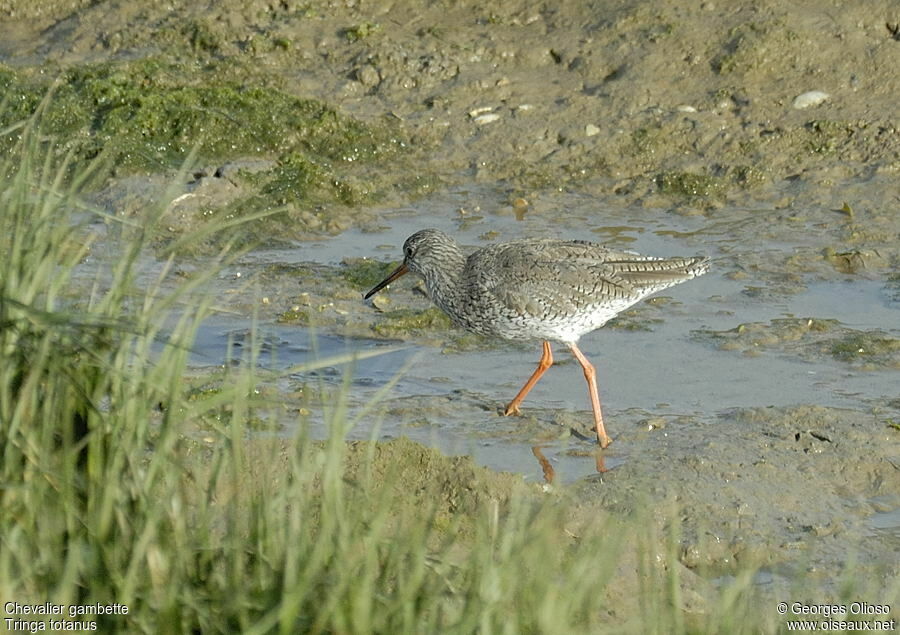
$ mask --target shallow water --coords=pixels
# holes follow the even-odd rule
[[[668,423],[664,434],[703,434],[699,425],[713,423],[726,411],[737,408],[802,404],[861,409],[896,395],[897,371],[889,369],[861,371],[829,355],[799,356],[788,350],[763,350],[753,356],[720,349],[693,334],[698,330],[725,331],[743,323],[794,317],[831,319],[858,330],[879,329],[895,337],[900,335],[900,304],[880,280],[863,277],[794,275],[802,280],[784,292],[765,270],[738,281],[730,278],[745,248],[766,242],[772,264],[804,242],[815,241],[815,234],[803,234],[794,242],[764,241],[754,232],[744,230],[760,213],[741,209],[718,213],[714,219],[638,209],[609,209],[598,212],[587,198],[564,193],[518,221],[498,193],[479,188],[450,192],[425,202],[414,210],[386,210],[381,231],[349,230],[337,238],[304,243],[291,250],[256,251],[243,260],[244,264],[306,262],[338,264],[346,255],[398,260],[402,241],[415,229],[430,226],[445,230],[470,247],[486,244],[485,231],[495,231],[502,240],[542,235],[601,240],[653,255],[707,253],[715,260],[711,273],[663,292],[674,301],[642,310],[651,331],[603,328],[581,339],[582,350],[596,365],[607,428],[613,438],[626,431]],[[345,373],[352,373],[351,408],[363,405],[410,362],[387,399],[383,416],[357,428],[350,435],[357,438],[407,436],[450,453],[468,453],[490,468],[520,472],[530,479],[541,480],[543,472],[532,454],[532,445],[541,444],[561,480],[574,480],[595,471],[592,442],[567,432],[574,423],[589,426],[591,418],[587,390],[582,374],[564,346],[554,346],[556,363],[523,403],[524,419],[499,417],[498,410],[511,399],[533,370],[540,353],[540,344],[451,353],[410,342],[405,349],[295,379],[339,384]],[[397,343],[335,336],[294,326],[262,325],[267,344],[262,363],[281,368],[324,357],[372,350]],[[247,328],[246,322],[218,317],[200,328],[194,364],[221,364],[227,356],[227,341]],[[606,452],[606,468],[618,466],[640,448],[618,443]],[[478,211],[476,201],[491,201],[493,212]],[[747,293],[750,287],[765,288],[769,293]],[[413,280],[403,279],[394,284],[412,286]],[[359,311],[371,311],[360,297]]]
[[[616,436],[618,412],[635,408],[646,412],[647,416],[676,417],[686,414],[704,421],[732,407],[781,406],[804,403],[847,408],[864,408],[867,403],[896,395],[897,372],[892,370],[856,371],[831,358],[811,362],[774,352],[752,357],[724,353],[690,337],[693,328],[730,328],[734,319],[719,316],[705,301],[697,283],[693,295],[687,285],[673,293],[681,304],[650,331],[601,330],[582,338],[582,349],[597,367],[604,412],[611,435]],[[398,397],[449,395],[459,391],[474,395],[487,408],[501,408],[515,393],[532,371],[541,351],[536,343],[531,352],[517,348],[445,354],[433,347],[415,346],[315,373],[314,379],[339,385],[345,372],[353,373],[351,403],[362,404],[389,381],[415,356],[414,364],[400,379],[391,393]],[[818,283],[805,292],[768,307],[748,306],[746,321],[789,315],[828,317],[858,328],[889,328],[887,320],[897,312],[878,303],[881,296],[879,284],[870,281],[863,284]],[[497,469],[516,471],[538,479],[542,473],[531,455],[531,442],[499,433],[497,439],[468,439],[469,414],[430,426],[425,431],[408,428],[405,417],[385,418],[380,423],[380,436],[391,437],[402,433],[451,453],[472,453],[482,464]],[[260,360],[261,365],[281,369],[326,357],[345,355],[386,346],[386,342],[317,334],[292,326],[262,325],[265,344]],[[588,394],[582,374],[564,346],[554,346],[556,363],[527,398],[523,410],[576,410],[585,421],[590,421]],[[191,362],[199,366],[225,364],[230,339],[241,341],[246,332],[246,323],[218,318],[202,325]],[[569,481],[592,469],[593,463],[582,457],[555,456],[559,474]],[[475,413],[486,423],[505,421],[494,412]],[[368,439],[371,431],[360,427],[351,436]]]

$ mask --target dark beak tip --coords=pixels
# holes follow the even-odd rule
[[[379,283],[364,295],[364,300],[366,300],[398,278],[408,272],[408,268],[404,262],[393,271],[389,276]]]

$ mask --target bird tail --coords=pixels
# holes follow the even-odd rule
[[[617,273],[630,283],[639,286],[669,283],[674,284],[694,278],[707,272],[710,266],[710,258],[703,256],[685,258],[681,257],[671,258],[622,260],[614,263]]]

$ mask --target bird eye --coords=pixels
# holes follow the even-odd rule
[[[404,254],[406,258],[412,257],[413,253],[413,251],[412,247],[407,246],[404,250]]]

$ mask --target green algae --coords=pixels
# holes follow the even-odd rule
[[[452,325],[449,318],[440,309],[432,307],[424,310],[404,309],[398,309],[384,313],[384,320],[374,325],[373,330],[382,337],[402,337],[425,331],[442,330],[449,330]]]
[[[400,308],[381,313],[377,322],[371,326],[371,332],[379,337],[391,339],[410,339],[419,338],[430,341],[434,344],[439,343],[444,353],[456,353],[475,350],[483,350],[505,346],[510,343],[498,338],[489,338],[455,327],[448,316],[435,306],[426,309]]]
[[[855,126],[847,122],[820,119],[808,122],[804,127],[806,134],[806,150],[811,153],[823,155],[832,155],[845,145],[854,134]]]
[[[186,65],[147,59],[125,64],[108,63],[80,66],[64,71],[57,80],[41,120],[45,133],[65,138],[76,159],[90,159],[102,150],[112,153],[117,168],[126,171],[179,167],[193,149],[206,160],[220,160],[250,155],[301,152],[327,166],[326,161],[356,161],[380,158],[395,151],[397,144],[390,131],[369,126],[339,114],[321,102],[291,96],[277,88],[260,84],[248,85],[214,72],[205,73]],[[17,96],[1,114],[5,125],[34,113],[50,86],[45,79],[22,76],[8,69],[0,69],[0,88]]]
[[[746,353],[752,351],[784,348],[786,343],[802,340],[814,333],[825,333],[840,328],[840,324],[837,320],[813,318],[781,318],[772,320],[768,323],[762,322],[743,323],[731,329],[719,331],[709,330],[698,330],[693,333],[695,337],[715,342],[721,350],[740,350]]]
[[[356,42],[371,36],[381,31],[381,24],[365,21],[347,28],[342,31],[343,36],[347,39],[348,42]]]
[[[249,178],[250,183],[256,183],[264,200],[270,200],[279,205],[312,201],[321,201],[334,200],[345,205],[356,205],[366,198],[366,193],[358,190],[350,183],[335,176],[329,165],[317,161],[304,152],[288,152],[279,158],[275,167],[267,172],[260,173]]]
[[[361,123],[318,101],[289,95],[261,77],[252,85],[238,79],[228,69],[215,71],[151,58],[127,63],[105,63],[79,66],[64,70],[52,84],[45,77],[0,67],[0,88],[7,97],[0,109],[0,129],[8,129],[0,141],[0,147],[7,151],[18,141],[12,126],[41,110],[40,123],[44,135],[57,139],[61,150],[69,154],[74,165],[105,155],[115,176],[178,169],[188,160],[207,163],[253,156],[276,157],[273,168],[245,176],[243,180],[259,190],[235,205],[246,213],[289,203],[335,203],[351,206],[369,199],[376,187],[359,186],[349,176],[352,169],[397,156],[403,145],[397,126]],[[212,47],[199,33],[197,46]]]
[[[838,360],[852,363],[857,362],[862,362],[892,367],[900,367],[900,339],[888,336],[882,332],[872,331],[852,332],[832,343],[830,350],[831,355]]]
[[[733,185],[746,190],[758,187],[768,182],[769,178],[765,170],[754,165],[740,164],[731,166],[721,166],[721,174],[715,176],[710,174],[681,171],[668,171],[660,173],[656,178],[656,183],[660,193],[673,198],[690,200],[703,199],[713,199],[723,197]]]
[[[653,326],[663,323],[664,320],[660,318],[651,318],[645,317],[645,311],[639,309],[635,309],[619,314],[608,322],[605,326],[607,328],[635,332],[649,332],[653,331]]]
[[[863,370],[875,370],[889,368],[900,368],[900,340],[878,330],[861,331],[844,326],[838,320],[815,318],[779,318],[767,322],[743,323],[732,329],[722,331],[704,330],[694,331],[693,335],[696,339],[712,342],[722,351],[736,351],[753,356],[766,352],[795,355],[801,359],[816,360],[828,356]]]
[[[347,258],[342,262],[341,276],[348,284],[357,289],[367,291],[386,278],[399,263],[381,262],[365,258]]]
[[[660,174],[656,180],[660,192],[666,195],[687,198],[708,198],[718,196],[724,193],[725,188],[723,182],[719,179],[710,175],[687,172],[677,172],[671,171]]]
[[[299,309],[296,310],[292,308],[278,314],[275,318],[275,322],[279,324],[290,324],[303,326],[307,326],[311,324],[309,312]]]
[[[861,249],[838,252],[830,247],[826,247],[822,253],[825,259],[838,271],[845,274],[856,274],[886,266],[887,262],[885,258],[879,254],[877,250]]]
[[[769,178],[765,171],[758,167],[750,165],[738,165],[731,168],[731,176],[736,184],[745,189],[751,189],[762,185],[768,182]]]

